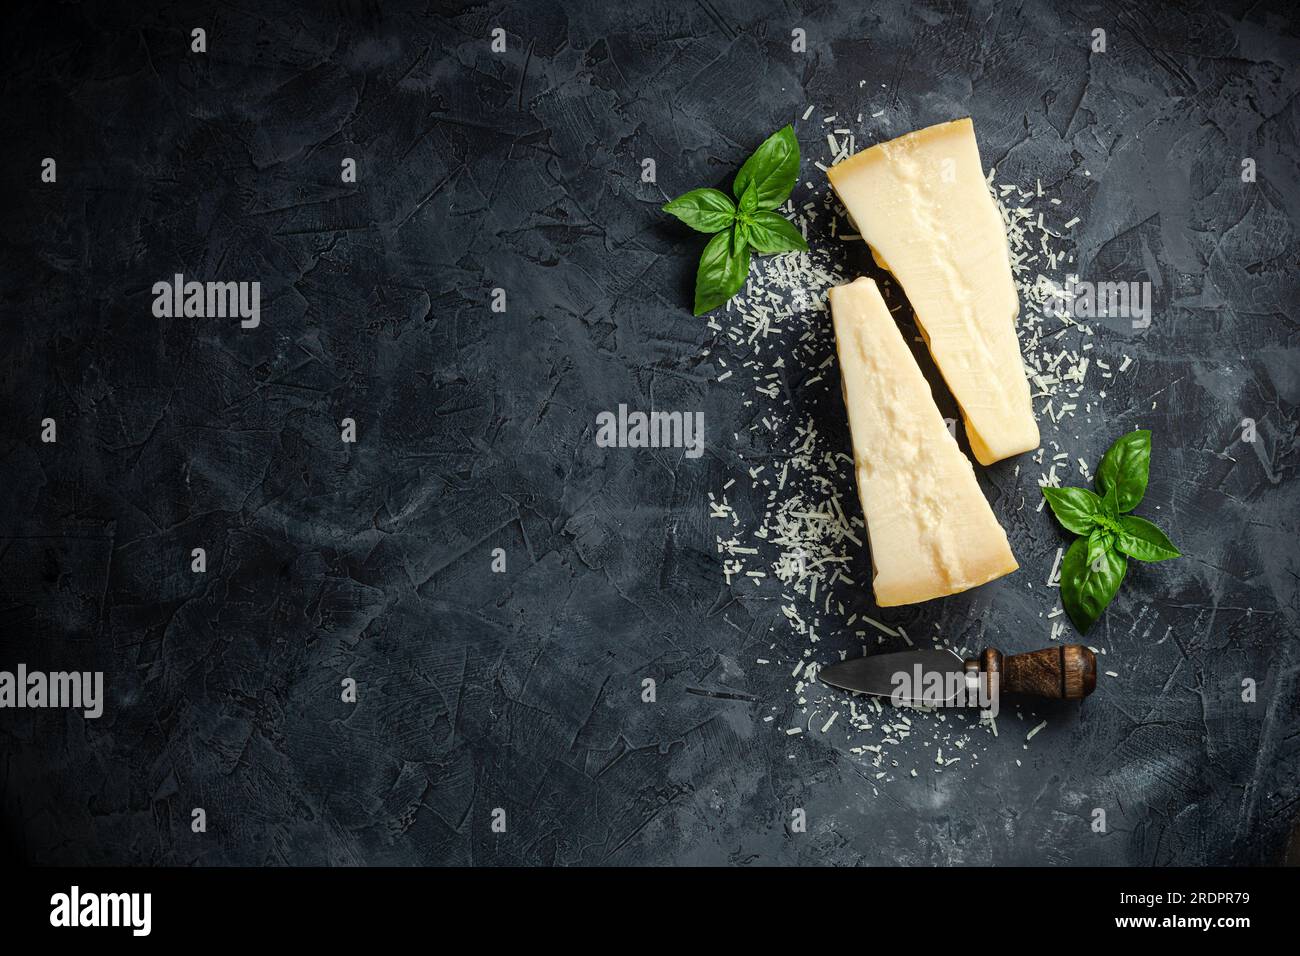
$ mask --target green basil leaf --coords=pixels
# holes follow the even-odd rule
[[[722,305],[744,286],[749,271],[750,251],[746,238],[734,228],[719,233],[712,238],[706,246],[698,266],[695,293],[694,315],[701,315]]]
[[[715,233],[728,227],[736,216],[736,207],[727,195],[719,190],[708,188],[694,189],[662,207],[663,211],[670,213],[692,228],[704,233]]]
[[[1087,537],[1087,546],[1086,561],[1089,566],[1094,565],[1097,560],[1114,546],[1116,538],[1115,534],[1103,528],[1096,528]]]
[[[1098,523],[1105,527],[1116,529],[1119,515],[1118,494],[1117,487],[1112,485],[1105,493],[1102,499],[1102,507]]]
[[[747,160],[738,173],[733,184],[733,195],[741,198],[751,183],[755,186],[757,207],[763,209],[776,209],[787,199],[797,180],[800,161],[799,146],[791,125],[787,125],[767,139]]]
[[[1088,540],[1080,537],[1071,545],[1062,562],[1060,577],[1060,586],[1063,608],[1081,633],[1086,633],[1118,591],[1126,572],[1127,560],[1123,554],[1113,549],[1106,551],[1092,562],[1088,561]]]
[[[751,181],[746,187],[741,197],[738,205],[739,213],[739,217],[744,221],[748,222],[757,208],[758,198],[758,192],[756,184]]]
[[[1160,529],[1149,521],[1133,515],[1125,515],[1120,520],[1121,529],[1116,540],[1116,547],[1125,554],[1144,562],[1156,562],[1181,556],[1181,552],[1174,546]]]
[[[1053,513],[1064,528],[1077,534],[1086,535],[1090,534],[1095,524],[1095,517],[1101,512],[1102,500],[1089,489],[1076,487],[1060,488],[1044,487],[1042,491]]]
[[[766,254],[793,251],[807,251],[808,247],[804,238],[792,223],[777,213],[761,210],[754,213],[752,220],[746,227],[747,238],[757,253]]]
[[[1104,456],[1098,468],[1096,482],[1098,490],[1104,494],[1112,489],[1116,492],[1118,512],[1130,512],[1144,497],[1148,482],[1151,447],[1151,432],[1147,430],[1136,430],[1117,439]]]

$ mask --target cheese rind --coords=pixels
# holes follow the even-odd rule
[[[963,591],[1018,569],[1004,532],[979,487],[973,467],[948,430],[922,374],[873,281],[861,278],[831,290],[830,297],[845,400],[851,429],[858,490],[868,530],[874,572],[873,585],[877,603],[881,607],[915,603]]]
[[[828,170],[829,180],[879,264],[896,276],[916,313],[916,319],[935,362],[961,409],[972,450],[983,465],[1037,448],[1040,440],[1015,329],[1019,303],[1011,271],[1004,225],[987,187],[970,118],[929,127],[863,150]]]

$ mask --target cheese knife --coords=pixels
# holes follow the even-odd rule
[[[976,690],[983,681],[986,699],[994,699],[1005,693],[1060,699],[1083,699],[1096,688],[1096,657],[1088,647],[1070,643],[1027,653],[1004,655],[995,648],[985,648],[977,658],[964,659],[952,651],[920,649],[865,656],[836,663],[819,670],[818,679],[834,688],[934,705],[976,704]]]

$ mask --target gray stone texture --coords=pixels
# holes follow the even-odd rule
[[[276,4],[38,5],[9,12],[3,39],[0,414],[0,668],[103,669],[109,698],[98,722],[64,711],[0,710],[0,814],[11,849],[28,862],[165,864],[1232,864],[1280,860],[1300,798],[1297,494],[1300,39],[1293,16],[1261,4],[699,3],[382,4],[344,16]],[[795,713],[788,668],[763,667],[780,602],[724,586],[704,497],[749,465],[727,439],[754,420],[739,386],[715,381],[729,346],[688,309],[700,240],[658,211],[665,199],[698,185],[723,185],[756,144],[808,106],[861,113],[868,95],[889,107],[897,131],[971,114],[985,160],[1011,181],[1049,184],[1079,214],[1080,272],[1098,278],[1149,278],[1158,291],[1151,328],[1099,327],[1137,363],[1077,442],[1093,463],[1117,434],[1142,425],[1157,436],[1152,481],[1143,508],[1186,552],[1177,562],[1138,567],[1090,637],[1120,674],[1081,706],[1035,708],[1049,722],[1027,751],[1018,726],[988,744],[977,766],[894,780],[873,796],[868,764],[830,736],[785,737]],[[919,628],[1013,652],[1040,647],[1047,632],[1021,581],[1044,582],[1064,535],[1047,514],[1012,507],[1010,462],[979,471],[1023,565],[1018,577],[904,613]],[[596,448],[594,415],[619,404],[704,410],[710,438],[706,455]],[[262,282],[263,321],[153,318],[151,285],[174,275]],[[818,411],[845,451],[848,436],[835,408]],[[39,183],[42,157],[58,158],[58,183]],[[639,182],[644,156],[658,159],[658,185]],[[189,52],[190,28],[207,29],[208,53]],[[792,807],[807,809],[808,833],[788,832]],[[191,548],[207,548],[207,574],[189,572]],[[357,158],[359,183],[340,183],[342,158]],[[1107,29],[1108,52],[1088,53],[1092,28]],[[38,441],[44,417],[58,420],[58,444]],[[206,808],[209,833],[190,832],[191,808]],[[507,289],[508,313],[488,311],[492,288]],[[808,30],[808,53],[789,51],[794,26]],[[640,702],[642,678],[658,681],[658,704]],[[1092,808],[1107,809],[1109,833],[1090,831]],[[346,676],[359,682],[359,704],[339,700]],[[1258,183],[1239,181],[1244,156],[1258,161]],[[506,54],[488,50],[494,26],[508,31]],[[342,418],[357,420],[357,444],[340,443]],[[1245,417],[1259,422],[1254,445],[1238,440]],[[1245,677],[1259,682],[1258,703],[1240,701]],[[488,571],[496,547],[508,553],[507,574]],[[495,807],[507,810],[507,834],[490,832]]]

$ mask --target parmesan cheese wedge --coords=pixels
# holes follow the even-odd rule
[[[971,122],[968,118],[925,128],[859,152],[828,170],[830,182],[880,266],[895,274],[916,313],[917,323],[937,366],[961,408],[971,448],[983,465],[1037,448],[1040,440],[1015,329],[1019,303],[1011,271],[1004,224],[988,191]]]
[[[876,601],[882,607],[920,602],[966,590],[1018,569],[1004,532],[979,487],[973,467],[948,430],[922,374],[872,279],[861,278],[830,290],[834,327],[851,432],[858,489],[870,541]]]

